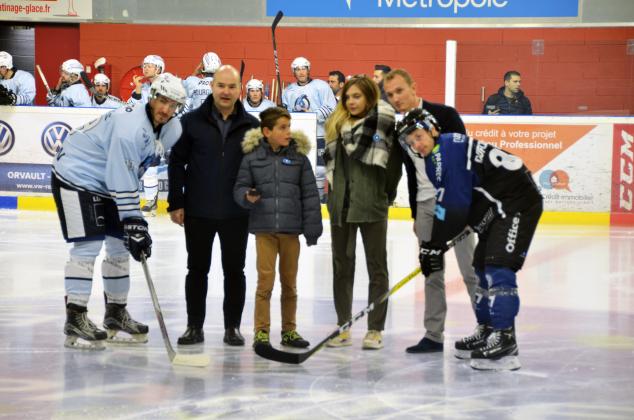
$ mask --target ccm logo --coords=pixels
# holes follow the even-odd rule
[[[620,148],[620,178],[619,207],[626,210],[631,211],[633,207],[634,195],[633,185],[634,177],[634,154],[632,148],[634,137],[623,129],[621,132],[621,136],[623,143]]]

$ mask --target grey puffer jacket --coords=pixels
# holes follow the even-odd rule
[[[314,174],[307,155],[311,148],[307,137],[301,131],[293,131],[290,145],[275,153],[263,137],[259,128],[248,130],[242,143],[242,149],[245,154],[241,164],[234,190],[234,198],[239,205],[250,210],[249,229],[251,233],[265,232],[270,233],[289,233],[304,234],[308,245],[314,245],[323,230],[319,197]],[[254,187],[261,195],[259,200],[253,204],[246,200],[245,193]]]

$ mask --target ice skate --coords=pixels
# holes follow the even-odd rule
[[[106,303],[106,310],[103,325],[107,332],[107,340],[109,343],[124,344],[138,344],[147,343],[147,337],[148,329],[147,325],[138,322],[132,319],[123,304]],[[121,336],[121,332],[126,334]]]
[[[141,209],[142,212],[145,217],[150,216],[155,217],[157,212],[158,204],[158,193],[152,200],[148,200]]]
[[[493,328],[485,324],[479,324],[472,335],[463,338],[455,342],[455,347],[456,351],[455,356],[460,359],[470,359],[473,351],[486,346],[487,339]]]
[[[486,347],[475,350],[471,353],[471,360],[470,364],[473,369],[480,370],[518,370],[521,366],[518,356],[518,350],[513,327],[501,330],[494,330],[487,339]]]
[[[75,305],[69,305],[66,310],[67,319],[64,328],[64,333],[67,337],[64,344],[65,347],[86,350],[101,350],[105,349],[104,341],[107,337],[106,332],[97,328],[95,324],[91,322],[88,318],[86,309]]]

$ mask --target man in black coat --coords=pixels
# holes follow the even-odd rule
[[[172,222],[184,226],[188,259],[188,272],[185,285],[188,319],[186,332],[178,339],[178,344],[184,345],[204,342],[203,328],[212,246],[217,233],[220,240],[224,278],[224,299],[223,306],[225,331],[224,342],[238,347],[245,344],[239,329],[245,301],[246,283],[244,269],[248,236],[248,213],[233,200],[233,188],[243,156],[241,143],[247,130],[260,126],[258,120],[246,112],[239,100],[241,85],[240,75],[234,67],[225,64],[216,71],[212,85],[212,93],[198,109],[184,115],[181,120],[183,129],[181,138],[172,149],[168,169],[169,180],[168,209]]]
[[[483,114],[494,115],[532,115],[532,108],[530,100],[524,94],[520,88],[521,84],[521,76],[519,72],[512,70],[505,73],[504,78],[504,86],[501,87],[496,94],[489,96],[483,108]]]

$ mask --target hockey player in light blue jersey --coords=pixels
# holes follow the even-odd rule
[[[182,130],[179,119],[172,117],[186,101],[186,95],[180,79],[166,72],[154,80],[151,87],[149,104],[129,106],[112,111],[89,123],[72,131],[58,151],[52,167],[52,189],[65,241],[73,244],[65,269],[66,310],[67,316],[64,332],[67,337],[65,346],[101,350],[105,339],[128,342],[146,342],[147,326],[133,320],[125,308],[130,285],[129,272],[129,253],[138,261],[144,256],[150,258],[152,241],[140,209],[139,180],[148,167],[161,158],[178,140]],[[106,310],[103,324],[108,333],[97,328],[87,317],[87,307],[91,292],[94,263],[105,241],[105,257],[101,265],[106,301]],[[128,333],[130,337],[115,337],[119,330]]]
[[[252,79],[247,82],[246,87],[247,94],[243,102],[244,107],[247,112],[261,112],[269,108],[274,107],[277,105],[264,97],[264,86],[261,80],[256,79]]]
[[[221,61],[217,54],[213,52],[206,52],[203,56],[201,61],[194,72],[194,75],[187,77],[183,83],[187,92],[188,98],[185,112],[193,110],[199,107],[211,93],[211,83],[213,80],[213,75],[221,65]],[[202,74],[202,78],[198,76]]]
[[[138,103],[147,104],[149,100],[151,83],[157,76],[165,71],[165,64],[163,58],[157,55],[147,55],[142,62],[143,76],[134,76],[133,80],[135,84],[135,88],[131,96],[128,101],[129,104],[136,104]]]
[[[92,107],[103,108],[111,108],[116,109],[126,104],[115,96],[109,94],[110,80],[104,73],[97,73],[93,79],[93,83],[95,92],[91,99]]]
[[[317,163],[315,167],[315,174],[321,201],[325,202],[324,186],[325,176],[325,164],[323,160],[323,154],[325,149],[324,130],[324,125],[327,118],[333,111],[337,103],[336,99],[328,84],[324,81],[310,78],[310,63],[305,57],[297,57],[292,61],[291,66],[296,82],[289,85],[284,91],[282,97],[282,101],[285,107],[291,112],[315,112],[317,115]]]
[[[48,93],[46,98],[47,102],[50,106],[61,107],[91,107],[91,98],[86,88],[81,81],[80,76],[84,69],[83,65],[76,59],[70,59],[63,62],[60,69],[60,78],[56,88],[52,90]]]
[[[60,77],[56,86],[46,96],[47,103],[51,106],[62,107],[90,107],[90,96],[86,88],[81,81],[81,74],[84,70],[84,66],[76,59],[70,59],[63,62],[60,68]]]
[[[147,104],[149,100],[151,84],[155,78],[165,71],[165,64],[163,58],[157,55],[147,55],[142,62],[143,76],[134,76],[135,89],[127,103],[132,105],[139,104]],[[155,216],[158,206],[159,183],[158,180],[158,165],[165,166],[158,162],[154,165],[148,168],[143,179],[144,195],[146,202],[142,209],[144,214]]]
[[[8,53],[4,51],[0,51],[0,83],[10,92],[12,99],[8,105],[33,105],[34,99],[36,94],[35,81],[32,75],[28,72],[14,68],[12,56]]]

